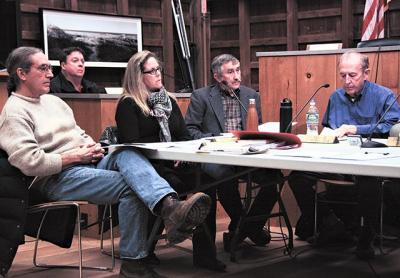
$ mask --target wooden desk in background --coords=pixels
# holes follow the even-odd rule
[[[0,109],[2,109],[4,105],[7,100],[8,96],[7,89],[7,80],[8,76],[7,72],[0,72]]]
[[[342,86],[338,74],[337,65],[340,55],[350,49],[342,49],[341,50],[309,51],[256,52],[259,58],[259,87],[261,99],[261,104],[263,112],[263,121],[268,122],[279,121],[279,110],[281,100],[286,97],[292,100],[293,106],[293,115],[295,115],[306,102],[307,99],[314,93],[317,88],[326,83],[330,84],[329,89],[321,89],[315,97],[321,120],[325,112],[328,102],[330,96],[333,91]],[[400,46],[387,46],[382,48],[374,47],[353,49],[364,54],[368,55],[371,71],[369,78],[372,81],[389,88],[395,93],[400,93]],[[298,124],[294,133],[305,133],[305,116],[308,106],[297,119]]]
[[[97,141],[99,139],[102,132],[107,126],[116,125],[115,120],[115,114],[116,108],[120,95],[110,94],[54,94],[61,98],[71,107],[74,112],[75,118],[79,126],[83,129]],[[190,94],[186,94],[177,96],[178,104],[182,112],[185,113],[187,109],[190,99]]]

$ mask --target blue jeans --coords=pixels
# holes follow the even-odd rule
[[[57,175],[52,176],[48,182],[40,188],[43,194],[51,200],[85,200],[95,204],[108,204],[119,203],[119,222],[121,238],[120,241],[120,252],[121,258],[135,259],[139,259],[147,256],[146,242],[147,240],[147,226],[149,213],[154,210],[159,201],[169,194],[176,193],[163,178],[159,176],[150,163],[143,155],[132,149],[126,149],[114,152],[106,156],[96,165],[92,164],[86,165],[79,165],[65,169]]]

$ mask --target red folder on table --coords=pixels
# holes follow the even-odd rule
[[[297,135],[289,133],[268,132],[252,131],[231,131],[232,134],[236,137],[241,140],[246,140],[263,139],[280,142],[285,142],[284,146],[300,147],[302,143],[300,139]]]

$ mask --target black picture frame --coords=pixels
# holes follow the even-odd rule
[[[59,59],[62,49],[69,47],[76,46],[81,48],[86,52],[85,63],[85,67],[118,67],[125,68],[130,57],[137,52],[142,50],[143,45],[142,40],[142,19],[139,17],[112,15],[107,15],[94,13],[80,12],[40,8],[41,22],[41,29],[43,49],[49,60],[52,65],[59,65]]]

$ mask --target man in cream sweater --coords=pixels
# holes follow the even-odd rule
[[[119,203],[119,220],[121,237],[120,244],[120,255],[123,260],[120,272],[120,277],[159,277],[148,263],[146,243],[147,239],[147,220],[149,213],[161,215],[165,224],[169,241],[175,243],[184,240],[194,227],[202,223],[209,211],[210,201],[209,197],[202,193],[195,194],[186,201],[178,201],[176,192],[156,172],[147,159],[133,149],[126,149],[104,156],[104,150],[76,124],[72,111],[67,104],[57,97],[48,94],[50,86],[50,79],[53,75],[47,58],[40,49],[29,47],[20,47],[11,52],[7,60],[7,68],[9,75],[8,90],[11,95],[4,107],[0,117],[0,148],[7,152],[11,164],[21,170],[25,175],[38,177],[35,187],[50,200],[87,200],[96,204]]]

